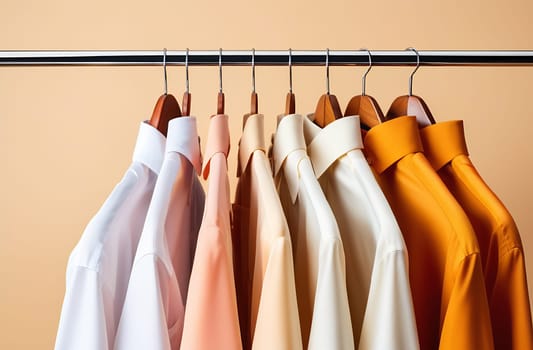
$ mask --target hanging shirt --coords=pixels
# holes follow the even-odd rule
[[[193,350],[214,350],[222,349],[227,350],[242,349],[237,306],[234,276],[230,216],[231,207],[230,203],[227,161],[230,145],[228,119],[227,115],[216,115],[211,118],[203,168],[204,179],[209,178],[205,209],[200,230],[189,288],[189,296],[186,307],[183,336],[180,349]]]
[[[416,119],[412,117],[400,117],[375,126],[367,134],[364,141],[368,161],[371,165],[398,221],[409,252],[410,279],[421,349],[461,350],[484,349],[493,349],[492,331],[478,243],[467,216],[439,178],[423,154]]]
[[[515,222],[503,204],[484,182],[471,162],[468,156],[462,121],[448,121],[429,126],[420,130],[424,151],[430,163],[466,212],[474,228],[479,243],[492,321],[492,326],[496,349],[516,350],[521,349],[533,349],[533,333],[522,243]]]
[[[273,142],[272,152],[275,176],[278,183],[278,190],[291,233],[294,255],[296,286],[300,320],[304,347],[308,349],[354,349],[346,283],[345,259],[343,246],[336,221],[317,180],[307,153],[303,132],[303,116],[294,114],[283,117],[280,121]]]
[[[255,114],[247,117],[239,144],[238,175],[239,179],[233,210],[233,235],[235,268],[241,330],[245,349],[262,349],[295,350],[302,349],[302,344],[295,284],[291,240],[286,220],[273,179],[269,162],[265,152],[263,115]]]
[[[362,152],[363,144],[361,137],[359,116],[344,117],[329,124],[322,129],[311,121],[312,116],[304,119],[304,129],[308,153],[317,177],[338,223],[346,257],[347,285],[354,340],[359,349],[419,349],[416,324],[409,281],[407,249],[393,213]]]
[[[196,129],[196,117],[177,117],[169,122],[165,156],[159,177],[157,181],[137,250],[115,343],[115,350],[133,350],[137,349],[166,350],[179,348],[183,326],[184,308],[187,297],[188,283],[200,224],[204,206],[204,193],[197,175],[200,171],[201,158],[199,141]]]
[[[87,226],[79,242],[71,253],[67,267],[66,289],[55,346],[56,350],[112,349],[116,330],[123,304],[135,252],[164,153],[165,137],[157,130],[145,122],[141,123],[132,163],[122,179],[114,189],[103,205]]]

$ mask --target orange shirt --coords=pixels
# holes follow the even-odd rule
[[[460,204],[471,221],[479,243],[490,309],[496,349],[508,350],[533,349],[533,334],[522,244],[515,222],[503,204],[482,179],[469,159],[467,150],[462,121],[448,121],[422,128],[420,133],[426,155],[428,160]]]
[[[419,137],[418,126],[414,117],[400,117],[373,127],[367,134],[364,141],[368,160],[391,206],[403,234],[409,252],[409,272],[421,349],[433,349],[470,350],[493,349],[493,340],[478,243],[468,218],[431,166],[422,152],[422,145]]]

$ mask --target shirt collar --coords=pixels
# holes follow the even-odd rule
[[[443,122],[428,126],[420,130],[420,135],[424,149],[424,153],[435,170],[439,170],[454,158],[459,155],[468,155],[468,152],[464,135],[464,128],[463,121],[455,120],[457,121],[451,121]]]
[[[155,173],[158,175],[163,162],[165,145],[166,140],[165,136],[147,122],[141,122],[136,143],[134,150],[132,159],[134,162],[138,162],[144,164]]]
[[[296,199],[299,189],[299,164],[302,159],[307,157],[306,148],[303,132],[303,119],[302,115],[292,114],[283,117],[279,122],[273,141],[272,152],[274,163],[274,174],[276,181],[280,181],[280,169],[284,166],[285,179],[287,183],[291,198],[293,204]]]
[[[359,116],[349,116],[338,119],[322,128],[312,122],[314,116],[312,113],[308,118],[304,118],[304,135],[307,145],[307,152],[312,163],[317,178],[320,178],[325,171],[338,159],[347,153],[355,149],[362,149],[363,145],[360,128]]]
[[[418,125],[415,117],[404,116],[396,118],[375,126],[368,131],[364,140],[365,150],[369,164],[380,174],[396,162],[408,154],[423,151],[418,129]]]
[[[230,148],[230,137],[229,132],[228,117],[227,115],[219,114],[211,117],[206,147],[203,169],[203,178],[207,179],[209,175],[211,158],[217,153],[223,153],[226,158],[228,156]]]
[[[173,152],[179,153],[186,157],[193,166],[199,175],[201,168],[201,154],[197,130],[196,117],[187,117],[183,116],[172,119],[169,121],[168,128],[166,148],[166,153]]]
[[[240,177],[241,173],[246,169],[252,154],[257,150],[265,152],[264,129],[264,117],[260,114],[254,114],[248,116],[246,120],[241,138],[239,142],[239,154],[237,176]]]

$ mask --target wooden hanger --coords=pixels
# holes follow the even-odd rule
[[[188,62],[189,50],[188,48],[186,49],[185,62],[186,86],[186,90],[183,95],[182,104],[182,111],[183,115],[188,116],[192,115],[191,114],[191,103],[192,103],[191,99],[192,97],[189,91],[189,69]]]
[[[243,129],[245,125],[247,120],[251,115],[258,114],[258,96],[256,92],[255,85],[255,49],[252,49],[252,89],[250,107],[250,113],[245,114],[243,118]]]
[[[165,90],[164,94],[159,97],[154,108],[152,115],[149,122],[152,126],[158,129],[162,134],[166,136],[168,129],[168,124],[171,119],[181,116],[181,111],[178,103],[176,99],[173,95],[167,93],[167,83],[166,60],[166,48],[164,51],[163,63],[164,69],[164,76]]]
[[[217,114],[224,114],[225,106],[225,97],[223,92],[222,77],[222,50],[220,47],[219,52],[219,82],[220,86],[219,91],[217,98]]]
[[[285,115],[295,114],[295,96],[293,92],[292,85],[293,87],[292,80],[292,50],[290,47],[289,50],[289,91],[286,96],[285,113]]]
[[[364,129],[368,130],[374,126],[385,121],[384,115],[378,103],[372,96],[366,95],[366,77],[372,67],[371,52],[367,50],[369,57],[369,66],[362,79],[362,94],[357,96],[352,97],[347,106],[344,115],[346,116],[359,115],[361,125]]]
[[[319,100],[316,107],[314,117],[314,122],[318,125],[323,128],[330,123],[342,117],[342,113],[337,99],[335,95],[330,94],[329,83],[329,49],[327,49],[326,54],[326,69],[327,89],[327,93],[322,95]]]
[[[386,116],[387,120],[402,116],[415,116],[420,127],[424,127],[435,123],[435,120],[426,102],[420,97],[412,94],[412,87],[413,77],[420,65],[420,61],[418,51],[412,47],[407,49],[416,52],[417,58],[417,65],[414,71],[411,73],[409,81],[409,94],[398,97],[392,103]]]

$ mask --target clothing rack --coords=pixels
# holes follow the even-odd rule
[[[328,55],[326,50],[291,50],[289,55],[289,50],[189,50],[168,50],[165,55],[163,50],[140,50],[134,51],[112,50],[72,50],[68,51],[50,50],[32,50],[20,51],[8,50],[0,51],[0,66],[151,66],[162,65],[165,57],[167,65],[184,65],[187,57],[189,66],[207,66],[226,65],[239,66],[252,65],[252,58],[256,66],[281,66],[289,64],[289,57],[293,66],[302,66],[325,65],[327,60],[330,66],[369,65],[369,52],[374,66],[415,66],[418,60],[419,66],[533,66],[533,50],[512,50],[508,51],[500,50],[485,51],[467,50],[460,51],[452,50],[438,50],[434,51],[422,50],[416,52],[412,50],[329,50]]]

